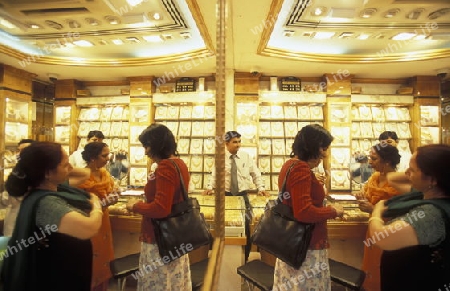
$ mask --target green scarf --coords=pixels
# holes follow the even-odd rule
[[[90,212],[92,206],[89,200],[90,197],[88,193],[82,190],[65,185],[58,185],[58,192],[47,191],[43,190],[34,190],[25,198],[21,204],[20,210],[16,221],[16,225],[11,238],[8,243],[7,256],[3,256],[3,266],[1,276],[3,284],[3,290],[8,291],[21,291],[30,290],[30,287],[35,286],[37,281],[35,270],[39,267],[36,260],[36,246],[39,242],[27,247],[23,247],[17,252],[13,254],[12,251],[8,251],[9,247],[13,247],[18,248],[18,243],[31,237],[34,237],[37,229],[36,222],[36,217],[37,207],[41,199],[47,196],[56,196],[61,198],[74,207],[85,211]]]
[[[450,271],[450,197],[446,198],[432,199],[423,199],[423,193],[415,190],[408,193],[402,195],[396,196],[386,201],[385,204],[388,208],[383,214],[383,217],[388,218],[394,218],[399,216],[404,215],[414,208],[421,205],[427,204],[431,204],[438,208],[442,213],[444,217],[445,227],[446,228],[445,233],[446,235],[444,241],[437,247],[443,249],[443,260],[441,261],[442,267]]]

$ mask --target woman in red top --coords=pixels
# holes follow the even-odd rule
[[[178,157],[177,150],[177,146],[173,133],[165,126],[161,124],[152,124],[140,134],[139,139],[145,149],[146,155],[156,162],[158,166],[153,174],[148,177],[148,181],[144,189],[146,202],[133,200],[130,200],[127,205],[127,209],[131,211],[142,215],[141,233],[140,240],[142,241],[140,254],[138,280],[138,291],[150,290],[155,291],[181,290],[182,291],[192,290],[189,258],[181,249],[177,250],[181,257],[169,263],[165,262],[165,259],[160,257],[158,247],[156,244],[153,227],[151,219],[167,217],[171,211],[172,205],[183,201],[183,196],[180,185],[180,177],[174,165],[170,160],[176,163],[181,172],[185,185],[189,185],[189,173],[186,164]]]
[[[276,259],[273,290],[306,290],[331,291],[331,283],[327,251],[328,245],[326,220],[343,215],[343,207],[339,205],[324,206],[325,193],[323,186],[316,178],[311,169],[315,168],[327,154],[327,150],[333,139],[330,133],[319,124],[304,126],[297,134],[292,147],[291,158],[282,166],[279,177],[278,185],[283,185],[287,170],[295,163],[290,172],[286,184],[286,192],[290,194],[290,198],[282,201],[292,207],[295,218],[302,222],[315,224],[310,245],[305,259],[299,271],[280,260]]]

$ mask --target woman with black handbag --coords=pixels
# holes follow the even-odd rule
[[[130,199],[127,205],[127,210],[143,215],[141,227],[141,248],[139,264],[140,269],[137,274],[139,291],[161,291],[174,290],[188,291],[192,289],[189,258],[187,254],[189,246],[181,245],[173,251],[170,257],[161,257],[156,241],[154,228],[152,220],[169,216],[173,204],[181,203],[184,199],[183,192],[177,167],[179,168],[184,184],[189,185],[189,173],[186,165],[177,155],[177,146],[173,133],[165,126],[161,124],[152,124],[140,134],[139,139],[145,149],[146,155],[159,165],[153,174],[148,177],[148,181],[144,189],[146,202]]]
[[[326,220],[343,215],[343,207],[339,205],[324,206],[325,193],[323,186],[316,178],[311,169],[315,168],[327,154],[328,149],[333,139],[330,133],[319,124],[304,126],[297,134],[292,147],[291,158],[282,166],[279,177],[279,185],[283,185],[288,169],[291,169],[286,181],[286,192],[280,194],[281,202],[292,207],[294,217],[301,222],[314,224],[311,241],[305,259],[300,268],[296,269],[279,259],[276,260],[273,290],[304,290],[331,291],[331,283],[327,250],[328,246]]]

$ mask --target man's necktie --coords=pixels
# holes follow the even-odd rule
[[[236,160],[236,155],[232,155],[230,156],[231,162],[231,176],[230,187],[230,191],[232,195],[236,195],[239,193],[239,189],[237,175],[237,169]]]

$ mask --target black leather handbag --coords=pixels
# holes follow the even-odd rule
[[[212,236],[202,214],[200,212],[200,206],[196,198],[188,197],[181,173],[176,163],[172,161],[180,176],[181,189],[184,197],[184,201],[173,205],[169,216],[159,219],[152,219],[156,241],[162,261],[166,263],[173,261],[193,250],[212,242]]]
[[[293,163],[288,170],[278,199],[269,201],[264,214],[256,227],[252,236],[253,243],[296,269],[300,268],[305,258],[311,240],[314,224],[303,223],[297,220],[293,215],[292,208],[280,202],[285,192],[287,178],[291,170],[295,163]]]

